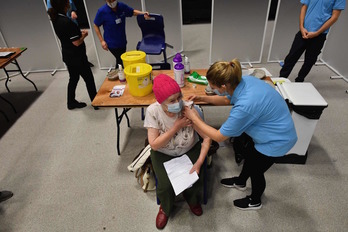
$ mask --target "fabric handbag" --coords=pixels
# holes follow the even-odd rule
[[[151,152],[151,148],[149,144],[139,152],[139,153],[134,159],[132,163],[127,167],[130,172],[135,172],[135,177],[141,186],[144,191],[145,192],[153,190],[157,189],[156,188],[156,182],[154,173],[150,156]]]

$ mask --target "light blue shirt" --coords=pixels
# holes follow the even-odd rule
[[[232,108],[229,116],[220,129],[221,134],[227,137],[235,137],[240,135],[244,132],[252,138],[255,144],[255,149],[261,153],[267,156],[277,157],[285,155],[295,144],[297,140],[297,136],[293,121],[289,110],[284,100],[278,92],[265,82],[254,77],[250,76],[243,76],[241,81],[236,88],[231,99]]]
[[[320,29],[323,24],[328,20],[331,18],[333,10],[344,10],[345,8],[346,1],[344,0],[301,0],[301,4],[307,5],[307,11],[305,16],[304,25],[308,32],[314,32]],[[328,33],[329,29],[327,29],[324,33],[324,34]]]

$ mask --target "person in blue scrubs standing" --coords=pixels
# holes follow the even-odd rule
[[[345,9],[346,0],[301,0],[302,5],[300,13],[300,31],[296,34],[290,50],[284,61],[284,64],[278,76],[288,78],[293,68],[303,53],[305,52],[304,62],[294,82],[303,82],[306,77],[315,63],[324,45],[329,28],[337,21],[340,15],[341,11]]]
[[[116,60],[116,69],[120,63],[123,67],[123,63],[121,59],[121,55],[126,51],[126,46],[127,42],[126,37],[126,17],[130,17],[143,14],[145,18],[149,18],[149,13],[136,10],[130,7],[124,3],[114,0],[106,0],[106,4],[104,5],[98,10],[94,20],[94,28],[99,39],[102,47],[104,50],[109,51],[115,56]],[[104,38],[102,35],[100,30],[100,26],[103,26],[104,34]]]
[[[187,118],[191,119],[194,125],[205,134],[215,141],[220,142],[230,138],[239,136],[244,132],[251,138],[247,148],[248,153],[245,158],[242,170],[238,177],[227,178],[221,180],[221,184],[226,187],[235,188],[242,191],[246,190],[246,183],[250,176],[252,193],[244,198],[233,201],[236,208],[244,210],[253,210],[262,208],[261,198],[266,186],[266,182],[264,174],[275,162],[276,157],[284,156],[295,144],[297,140],[297,136],[294,124],[289,110],[283,98],[277,91],[264,81],[252,76],[242,76],[241,66],[239,60],[235,59],[230,62],[216,62],[209,69],[206,76],[211,87],[218,96],[190,96],[189,100],[209,103],[215,105],[224,105],[231,104],[233,106],[226,120],[218,130],[208,125],[199,117],[198,112],[185,106],[184,114]]]

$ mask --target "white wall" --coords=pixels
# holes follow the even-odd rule
[[[23,71],[46,70],[51,70],[65,68],[65,67],[62,61],[61,54],[56,41],[54,31],[53,31],[47,14],[45,5],[43,0],[36,0],[26,1],[12,0],[1,3],[0,12],[0,30],[8,47],[27,47],[28,49],[17,59]],[[4,46],[3,41],[0,40],[0,46]]]
[[[261,59],[266,26],[270,4],[270,0],[257,0],[229,1],[213,0],[212,5],[211,43],[210,63],[221,60],[228,61],[232,60],[234,58],[238,58],[241,62],[260,63]]]

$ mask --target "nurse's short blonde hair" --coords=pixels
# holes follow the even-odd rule
[[[237,58],[232,60],[233,61],[227,62],[223,61],[215,62],[209,69],[206,76],[208,81],[212,84],[218,87],[229,84],[232,88],[236,88],[236,86],[240,83],[242,76],[241,64],[240,63]]]

